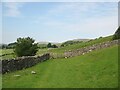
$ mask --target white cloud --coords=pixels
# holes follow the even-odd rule
[[[16,17],[20,16],[21,14],[20,8],[23,6],[23,3],[21,3],[9,2],[10,3],[5,3],[5,7],[7,8],[5,12],[5,16]]]

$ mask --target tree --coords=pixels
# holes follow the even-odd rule
[[[58,46],[54,44],[53,43],[52,48],[58,48]]]
[[[26,38],[18,38],[16,44],[14,52],[15,52],[17,56],[34,56],[38,50],[38,47],[36,43],[33,43],[36,41],[29,37]]]
[[[50,48],[52,47],[51,43],[48,43],[47,47]]]
[[[119,27],[113,36],[113,40],[120,39],[120,25]]]

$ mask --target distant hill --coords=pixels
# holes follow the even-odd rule
[[[38,42],[38,44],[46,44],[50,43],[53,44],[60,44],[56,42],[46,42],[42,41],[44,42]]]
[[[42,47],[40,46],[45,47],[47,47],[45,46],[49,43],[57,45],[58,47],[62,45],[64,43],[68,42],[72,42],[72,44],[75,43],[84,42],[86,42],[92,39],[72,39],[74,40],[69,40],[61,43],[55,42],[47,42],[41,41],[43,42],[38,42],[39,46]]]
[[[92,39],[72,39],[74,40],[69,40],[65,42],[62,43],[61,46],[62,47],[70,45],[76,44],[89,41],[90,40]]]
[[[92,39],[74,39],[72,40],[67,40],[70,41],[81,41],[85,42],[90,40]]]
[[[52,42],[38,42],[39,49],[40,48],[46,48],[48,43],[51,43],[53,45],[54,44],[58,46],[58,48],[61,44],[62,43]]]

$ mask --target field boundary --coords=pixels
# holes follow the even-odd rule
[[[95,44],[91,46],[86,47],[75,50],[67,52],[64,53],[65,57],[71,57],[83,55],[90,52],[95,50],[99,50],[104,48],[111,47],[111,46],[120,44],[120,39],[118,40],[109,41],[97,44]]]
[[[50,53],[45,54],[41,56],[29,56],[23,57],[12,59],[6,60],[2,60],[0,63],[2,63],[2,70],[0,70],[0,73],[4,74],[10,72],[18,70],[20,70],[31,67],[41,62],[45,61],[49,59],[65,58],[67,58],[77,56],[83,55],[92,51],[101,49],[109,47],[120,44],[120,38],[119,40],[109,41],[97,44],[95,44],[91,46],[86,47],[75,50],[70,51],[72,50],[68,51],[70,52],[65,52],[64,54]]]
[[[74,50],[70,50],[63,53],[65,54],[50,53],[51,58],[53,59],[62,58],[67,58],[77,56],[83,55],[90,52],[97,50],[106,48],[116,45],[120,45],[120,39],[118,40],[116,40],[104,42],[97,44],[95,44],[91,46],[84,47],[79,49]]]
[[[51,56],[47,53],[48,54],[43,54],[45,55],[35,57],[33,56],[22,57],[14,59],[7,60],[3,60],[1,61],[2,63],[2,71],[0,71],[0,73],[4,74],[10,72],[20,70],[31,67],[41,62],[48,60],[50,57]]]

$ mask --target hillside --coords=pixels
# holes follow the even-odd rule
[[[117,53],[118,48],[117,46],[113,46],[113,47],[108,48],[97,51],[94,51],[90,53],[84,55],[66,59],[59,59],[49,60],[27,69],[3,75],[3,88],[44,88],[114,88],[118,87],[118,51]],[[37,73],[35,74],[31,74],[31,71],[35,71]],[[13,75],[21,75],[20,77],[16,77]]]
[[[53,49],[39,49],[39,52],[38,50],[37,55],[41,55],[40,54],[49,52],[53,53],[62,54],[66,51],[78,49],[89,46],[96,44],[103,43],[101,42],[111,41],[113,37],[114,36],[108,36],[106,37],[100,38],[92,40],[86,42],[82,42],[81,44],[81,42],[76,44],[71,45],[59,48]]]
[[[89,41],[77,43],[78,44],[73,44],[68,46],[57,48],[53,48],[47,49],[49,48],[40,49],[38,50],[37,55],[39,55],[47,53],[51,53],[62,54],[66,51],[73,50],[85,47],[90,46],[94,44],[103,43],[101,42],[111,41],[113,37],[114,36],[106,36],[108,37],[97,38],[99,39],[94,39]],[[5,50],[0,50],[1,53],[2,51],[2,55],[4,52],[5,54],[12,53],[13,53],[13,49],[3,49]],[[2,56],[2,59],[9,59],[17,57],[14,55],[16,54],[11,54],[11,55]],[[47,45],[45,44],[39,44],[39,46],[44,47]],[[61,45],[59,44],[58,44],[59,46]]]
[[[70,41],[81,41],[85,42],[93,39],[74,39],[72,40],[67,40]]]

